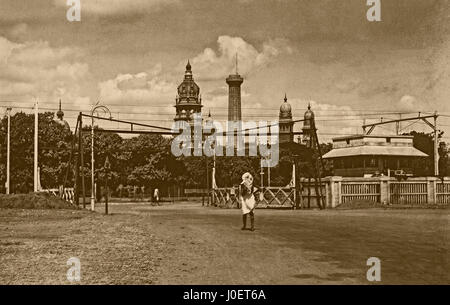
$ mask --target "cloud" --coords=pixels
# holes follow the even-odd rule
[[[85,12],[102,15],[120,15],[129,13],[133,13],[151,10],[157,10],[164,6],[175,4],[181,2],[178,0],[91,0],[85,1],[81,0],[81,7],[82,15],[84,11]],[[66,3],[68,0],[54,0],[54,5],[68,7]]]
[[[18,40],[22,39],[27,32],[28,30],[28,25],[25,23],[18,23],[8,28],[7,32],[6,33],[7,37],[13,40]]]
[[[227,96],[228,94],[228,87],[226,86],[219,86],[205,93],[205,97],[211,98],[219,96]]]
[[[121,105],[127,105],[131,106],[127,110],[137,113],[142,113],[142,107],[148,107],[152,114],[166,114],[171,112],[175,113],[172,106],[175,102],[175,98],[177,85],[166,80],[161,74],[161,66],[157,65],[148,71],[135,74],[119,74],[113,79],[107,80],[99,83],[98,88],[100,92],[100,99],[102,103],[107,105],[113,109]],[[117,108],[123,111],[125,108]],[[151,108],[151,105],[156,106]]]
[[[89,78],[89,69],[87,64],[78,61],[81,55],[81,51],[75,48],[54,48],[50,46],[48,42],[43,41],[20,43],[14,43],[3,37],[0,37],[0,82],[2,90],[0,96],[15,100],[31,100],[33,98],[42,98],[46,100],[70,99],[80,105],[80,101],[86,102],[86,98],[80,97],[80,83]]]
[[[419,101],[416,97],[409,95],[405,95],[400,98],[400,99],[396,106],[396,108],[400,111],[408,113],[408,112],[412,113],[421,111],[425,109],[429,109],[429,107],[428,102]]]
[[[359,134],[363,133],[362,126],[365,118],[360,113],[349,106],[345,105],[337,105],[302,99],[294,98],[287,101],[291,103],[294,115],[294,119],[303,119],[303,115],[309,103],[311,105],[311,109],[315,115],[315,120],[318,131],[319,142],[331,142],[333,138],[341,136]],[[295,124],[295,130],[300,130],[304,123],[300,122]]]
[[[238,70],[239,74],[246,76],[256,70],[268,65],[277,57],[283,54],[289,54],[293,52],[287,41],[283,39],[270,40],[264,43],[259,51],[253,46],[240,37],[220,36],[217,41],[218,47],[217,52],[211,48],[206,48],[199,54],[192,59],[192,67],[199,80],[215,80],[224,79],[230,74],[234,73],[236,68],[236,52],[238,55]]]
[[[361,82],[362,81],[358,78],[353,76],[354,77],[351,76],[346,79],[345,79],[341,76],[335,80],[334,84],[335,88],[340,92],[338,93],[350,93],[357,89]]]

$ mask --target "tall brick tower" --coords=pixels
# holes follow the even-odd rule
[[[238,73],[237,54],[236,56],[236,73],[227,77],[226,81],[229,86],[229,92],[228,115],[228,121],[242,121],[241,110],[241,84],[243,83],[243,79]]]

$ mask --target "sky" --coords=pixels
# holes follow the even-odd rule
[[[315,113],[321,141],[330,141],[332,137],[362,132],[361,124],[390,119],[412,117],[421,114],[439,113],[438,127],[445,132],[445,141],[450,143],[450,0],[381,0],[381,22],[369,22],[365,16],[369,6],[362,0],[81,0],[81,22],[69,22],[65,16],[69,7],[64,0],[0,0],[0,116],[8,105],[16,111],[32,112],[31,106],[37,100],[42,111],[56,109],[61,98],[67,119],[73,128],[78,111],[88,112],[94,103],[99,102],[111,110],[113,117],[169,127],[173,124],[176,91],[183,78],[186,62],[190,60],[195,79],[201,90],[204,115],[210,111],[214,119],[222,121],[226,118],[228,98],[225,78],[235,71],[235,54],[238,53],[238,71],[245,79],[242,88],[242,111],[244,120],[276,120],[285,93],[292,107],[294,119],[301,119],[309,102]],[[412,121],[401,124],[404,131],[432,131],[423,123]],[[386,125],[375,129],[374,133],[393,133],[395,125]],[[295,130],[299,130],[302,124],[296,124]]]

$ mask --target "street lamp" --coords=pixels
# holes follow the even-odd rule
[[[109,177],[111,166],[108,156],[107,156],[104,164],[105,176],[105,212],[106,216],[108,213],[108,209],[109,185],[108,186]]]
[[[105,106],[98,104],[101,102],[97,102],[93,107],[91,111],[91,210],[94,211],[95,209],[95,180],[94,175],[95,171],[94,144],[94,114],[95,112],[100,110],[104,112],[105,113],[109,113],[110,118],[111,117],[111,113],[109,109]]]
[[[6,188],[6,193],[7,195],[10,194],[10,143],[11,123],[11,114],[12,108],[10,108],[8,107],[6,111],[7,111],[7,169]]]

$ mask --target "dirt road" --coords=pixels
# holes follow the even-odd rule
[[[111,215],[81,211],[52,211],[0,210],[0,283],[66,283],[67,261],[68,257],[79,257],[82,267],[81,283],[189,284],[367,284],[366,273],[369,268],[366,264],[368,257],[378,257],[381,261],[382,284],[397,284],[450,283],[449,238],[449,210],[384,210],[318,211],[256,210],[256,231],[241,231],[241,211],[204,207],[199,203],[186,202],[155,207],[144,204],[123,204],[110,206]]]

